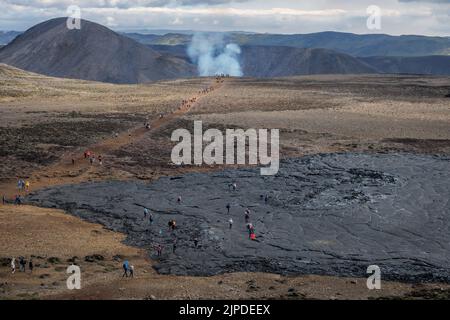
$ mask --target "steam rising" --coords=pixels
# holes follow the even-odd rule
[[[198,72],[200,76],[212,76],[222,74],[239,77],[243,75],[241,67],[238,59],[241,52],[240,48],[237,44],[231,43],[225,44],[224,37],[222,34],[213,34],[199,33],[194,35],[188,48],[188,54],[193,63],[197,64]]]

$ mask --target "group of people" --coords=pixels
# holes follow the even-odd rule
[[[28,263],[24,257],[19,257],[18,261],[19,269],[20,272],[26,272],[27,264],[28,266],[28,270],[32,273],[34,268],[34,264],[32,259],[29,260]],[[11,260],[11,272],[13,275],[16,271],[16,259],[14,256]]]
[[[244,218],[249,239],[252,240],[256,240],[255,226],[251,223],[250,210],[249,208],[246,208],[244,214]],[[176,230],[177,226],[176,220],[172,219],[168,221],[168,228],[171,233],[175,236],[174,231]],[[155,249],[157,257],[162,257],[163,246],[161,244],[157,244],[152,247]],[[154,219],[152,214],[148,208],[144,207],[144,218],[150,217],[150,224],[153,224]],[[237,191],[237,184],[234,182],[228,185],[229,190]],[[176,236],[172,245],[172,252],[175,253],[177,246],[177,241]],[[230,230],[233,228],[234,222],[231,216],[228,221],[228,225]],[[196,236],[193,240],[195,248],[198,248],[199,241]],[[231,209],[231,205],[229,202],[226,207],[229,216]],[[268,201],[268,195],[264,196],[261,196],[267,204]],[[177,204],[181,204],[181,196],[177,196]]]
[[[19,194],[15,194],[17,195],[14,195],[13,203],[16,205],[21,205],[22,203],[22,196]],[[2,204],[4,205],[8,204],[8,200],[5,195],[2,195]]]
[[[182,100],[181,106],[182,110],[183,108],[187,108],[187,109],[191,108],[192,104],[196,102],[197,100],[197,98],[195,97],[192,98],[187,100]]]
[[[17,182],[17,186],[19,193],[14,195],[13,199],[13,203],[16,205],[21,205],[22,203],[22,197],[20,193],[21,192],[29,192],[30,190],[30,181],[21,179],[20,178]],[[4,205],[8,203],[8,201],[5,195],[2,195],[2,204]]]
[[[103,163],[103,159],[101,155],[99,155],[96,157],[94,153],[92,151],[88,150],[87,149],[84,153],[84,159],[88,159],[91,165],[93,165],[95,162],[97,158],[99,165],[102,165]],[[74,164],[74,160],[72,160],[73,165]]]
[[[225,78],[229,78],[230,77],[229,74],[221,74],[216,76],[216,81],[217,83],[221,83],[225,81],[224,80]]]
[[[249,239],[254,240],[256,240],[255,226],[251,222],[250,208],[246,208],[244,214],[244,218]],[[235,182],[228,184],[228,188],[234,191],[238,190],[237,189],[237,186]],[[265,194],[267,195],[263,195],[259,196],[264,200],[265,204],[267,204],[269,200],[269,195]],[[227,212],[229,216],[230,213],[231,205],[229,202],[226,206]],[[233,220],[231,217],[228,222],[229,224],[229,229],[232,229],[233,225]]]
[[[17,183],[17,184],[19,191],[23,191],[28,192],[30,188],[30,183],[27,179],[26,181],[22,179],[19,179]]]
[[[204,89],[199,91],[199,94],[207,94],[215,90],[215,87],[213,86],[209,86],[211,87],[208,87]]]
[[[129,277],[134,278],[134,266],[130,264],[128,260],[125,260],[123,263],[122,267],[124,271],[122,278],[127,277],[127,278]]]

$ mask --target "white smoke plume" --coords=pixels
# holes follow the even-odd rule
[[[243,75],[239,60],[239,56],[241,52],[240,48],[237,44],[231,43],[226,44],[223,34],[198,33],[193,36],[187,51],[193,63],[197,65],[199,76],[212,76],[222,74],[226,74],[231,76],[240,77]]]

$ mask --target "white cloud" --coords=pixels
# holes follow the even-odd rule
[[[169,29],[175,26],[191,29],[218,31],[235,30],[278,33],[304,33],[328,30],[362,33],[369,33],[366,27],[366,6],[373,4],[373,0],[346,1],[328,0],[303,1],[299,0],[144,0],[127,1],[123,0],[78,0],[76,2],[82,8],[82,18],[105,24],[117,30],[144,29]],[[394,34],[407,34],[450,35],[450,1],[377,0],[377,4],[382,10],[382,29],[378,32]],[[23,30],[49,18],[64,16],[67,5],[75,3],[71,0],[0,0],[0,30]]]

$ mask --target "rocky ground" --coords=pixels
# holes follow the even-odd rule
[[[261,177],[258,169],[240,169],[209,173],[196,173],[161,179],[151,183],[113,181],[63,186],[41,190],[31,194],[27,199],[30,203],[45,207],[62,209],[88,221],[102,224],[109,229],[127,234],[126,244],[146,249],[156,262],[155,269],[164,274],[195,275],[211,275],[230,272],[269,272],[283,274],[322,274],[340,276],[364,276],[369,265],[379,265],[385,279],[415,282],[426,281],[434,282],[449,281],[449,225],[445,218],[450,209],[447,196],[450,191],[450,159],[446,157],[421,156],[408,154],[381,154],[371,155],[346,153],[313,156],[283,161],[278,176]],[[250,210],[250,220],[255,226],[257,237],[256,242],[248,239],[244,214],[246,207]],[[149,208],[155,217],[152,225],[144,216],[143,207]],[[158,243],[164,246],[164,255],[160,258],[155,256],[154,248]],[[173,232],[168,229],[168,222],[173,219],[177,221],[177,229]],[[228,185],[237,182],[238,190],[234,192]],[[232,229],[227,228],[230,217],[235,221]],[[226,208],[228,202],[232,206],[229,215]],[[173,243],[177,244],[176,254],[172,252]],[[177,202],[178,195],[182,197],[181,203]],[[197,248],[193,239],[198,239]]]

